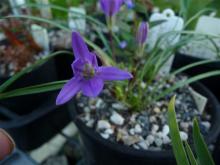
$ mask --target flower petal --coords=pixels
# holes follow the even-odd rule
[[[63,87],[57,97],[56,101],[56,105],[60,105],[65,103],[69,101],[76,93],[80,91],[82,83],[81,85],[81,79],[78,77],[74,77],[68,81]]]
[[[82,71],[83,73],[83,67],[84,69],[85,62],[80,59],[76,59],[71,65],[73,71],[75,75],[81,75]]]
[[[119,11],[122,4],[123,4],[123,0],[100,0],[100,4],[102,9],[105,14],[105,15],[109,16],[113,16],[114,15]]]
[[[91,62],[92,66],[96,68],[97,67],[98,67],[97,55],[94,53],[90,53],[92,57]]]
[[[148,33],[149,29],[148,30],[149,26],[147,22],[141,22],[138,28],[138,30],[136,35],[136,39],[139,45],[140,44],[144,44],[147,38]]]
[[[129,72],[121,70],[115,67],[99,67],[97,73],[97,77],[98,77],[104,80],[120,80],[131,79],[133,76]]]
[[[98,96],[98,94],[102,91],[104,84],[103,80],[99,78],[93,77],[95,78],[93,78],[89,80],[84,80],[82,87],[82,90],[83,94],[89,97],[94,97]]]
[[[91,59],[90,53],[86,44],[83,39],[78,32],[73,32],[72,35],[72,46],[74,54],[76,59],[89,60]]]

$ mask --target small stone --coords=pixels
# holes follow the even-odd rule
[[[96,106],[94,105],[90,105],[91,110],[96,110]]]
[[[108,139],[110,135],[108,134],[102,133],[100,134],[104,139]]]
[[[96,102],[96,107],[99,108],[100,108],[103,103],[103,100],[99,98],[98,98]]]
[[[142,82],[141,83],[140,85],[142,89],[145,89],[146,87],[146,83]]]
[[[180,136],[182,141],[186,141],[188,138],[188,137],[187,133],[186,133],[182,131],[180,131]]]
[[[132,114],[131,118],[130,116],[130,121],[133,122],[137,121],[136,120],[137,114]]]
[[[142,149],[147,150],[149,146],[149,143],[146,141],[142,141],[137,144],[142,148]]]
[[[135,144],[134,143],[133,148],[134,148],[139,150],[140,148],[140,146],[139,146]]]
[[[151,132],[154,134],[159,130],[159,126],[155,124],[152,126]]]
[[[84,108],[84,104],[82,103],[78,103],[78,106],[82,108],[83,106]]]
[[[93,127],[95,121],[93,120],[95,119],[90,119],[86,124],[87,126],[91,128],[92,127]]]
[[[136,124],[134,129],[135,133],[141,133],[142,131],[142,129],[140,125],[138,124]]]
[[[99,120],[97,126],[98,131],[99,130],[104,130],[102,129],[106,130],[104,129],[110,129],[111,127],[110,123],[108,121],[104,120]]]
[[[110,121],[115,124],[120,126],[121,125],[125,124],[124,123],[124,119],[121,115],[116,112],[113,112],[113,113],[110,118]]]
[[[149,120],[151,123],[156,122],[156,117],[154,116],[150,116]]]
[[[127,106],[126,108],[125,105],[120,103],[113,103],[112,105],[112,109],[113,108],[117,110],[127,110]]]
[[[210,122],[206,121],[201,122],[202,126],[203,125],[207,130],[209,130],[211,126]]]
[[[130,134],[133,135],[135,134],[135,132],[134,128],[131,128],[129,131]]]
[[[155,133],[155,137],[162,138],[163,138],[164,135],[163,134],[160,130],[159,132],[157,132]]]
[[[168,135],[168,134],[170,130],[169,131],[169,126],[168,125],[164,125],[162,131],[162,132],[164,136]]]
[[[136,136],[124,136],[122,139],[124,143],[124,144],[129,146],[134,144],[140,141],[142,139],[140,137]]]
[[[105,132],[105,134],[109,134],[109,135],[114,133],[114,130],[112,129],[106,129]]]
[[[123,139],[123,137],[124,137],[128,136],[128,132],[126,130],[122,129],[119,128],[117,131],[116,141],[119,141]]]
[[[84,111],[85,113],[89,113],[90,112],[90,108],[88,107],[84,107]]]
[[[89,121],[90,119],[90,114],[88,113],[86,113],[84,119],[86,120],[84,121]]]
[[[157,107],[156,106],[153,110],[154,112],[158,114],[159,112],[160,114],[160,109]]]
[[[169,144],[171,141],[171,139],[167,136],[165,136],[162,138],[163,144]]]
[[[158,138],[156,138],[155,141],[156,146],[161,147],[163,143],[162,139]]]
[[[146,139],[150,145],[151,144],[154,142],[155,139],[154,136],[150,135],[148,135]]]
[[[180,128],[181,126],[184,130],[188,130],[189,126],[189,123],[185,122],[180,122]]]

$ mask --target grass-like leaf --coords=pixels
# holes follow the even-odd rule
[[[62,86],[68,81],[64,80],[62,81],[58,81],[47,83],[31,86],[17,89],[7,92],[3,93],[0,93],[0,99],[10,98],[11,97],[27,95],[32,94],[44,93],[45,92],[54,91],[62,88]]]
[[[171,100],[168,107],[168,122],[170,130],[170,134],[172,141],[173,151],[178,165],[189,165],[188,159],[185,151],[184,148],[183,144],[180,137],[178,123],[177,125],[175,110],[175,95]]]
[[[184,142],[185,146],[185,149],[187,153],[187,155],[189,159],[191,165],[198,165],[197,161],[196,160],[190,147],[187,141]]]
[[[193,124],[193,137],[195,149],[199,162],[200,165],[214,165],[214,162],[209,151],[201,134],[200,131],[198,123],[196,119],[194,119]]]
[[[162,98],[168,94],[179,88],[185,86],[183,85],[187,85],[200,80],[203,79],[214,76],[220,75],[220,71],[218,70],[214,71],[212,71],[200,74],[196,76],[189,78],[189,79],[177,82],[177,83],[159,94],[159,95],[155,97],[155,100],[160,100],[158,99]]]

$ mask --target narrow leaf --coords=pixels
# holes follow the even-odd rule
[[[193,137],[195,148],[195,149],[199,162],[200,165],[214,165],[214,162],[209,151],[201,134],[200,131],[198,123],[196,119],[194,119],[193,126]]]
[[[62,88],[63,86],[67,81],[65,80],[61,81],[59,81],[47,83],[31,86],[17,89],[7,92],[3,93],[0,93],[0,99],[10,98],[11,97],[27,95],[32,94],[44,93],[45,92],[54,91]]]
[[[177,125],[175,110],[175,95],[171,100],[168,106],[168,122],[170,130],[170,134],[172,142],[173,150],[176,160],[178,165],[189,165],[188,159],[185,151],[184,148],[183,144],[180,137],[178,123]]]
[[[192,151],[188,143],[187,142],[187,141],[184,142],[185,146],[185,149],[186,151],[191,165],[198,165],[198,163],[197,163]]]

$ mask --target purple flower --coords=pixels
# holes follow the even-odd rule
[[[119,43],[119,47],[122,49],[123,49],[127,47],[127,42],[126,41],[122,41]]]
[[[102,9],[106,16],[112,17],[114,15],[119,12],[121,5],[122,7],[123,1],[124,0],[100,0],[100,4]]]
[[[139,45],[143,45],[146,41],[148,33],[148,30],[149,26],[147,22],[141,22],[139,25],[138,30],[136,35],[136,39]]]
[[[74,77],[67,82],[62,89],[59,94],[56,100],[56,105],[60,105],[65,103],[71,99],[75,94],[81,91],[85,95],[91,97],[96,97],[102,90],[104,85],[104,81],[119,80],[123,80],[132,78],[132,75],[128,72],[119,69],[115,67],[99,66],[98,67],[97,59],[95,54],[89,51],[87,46],[81,37],[79,33],[73,31],[72,36],[72,43],[73,51],[75,56],[75,60],[72,65],[71,64],[74,73]]]
[[[135,6],[132,0],[124,0],[124,2],[127,6],[129,9],[135,8],[133,7]]]

